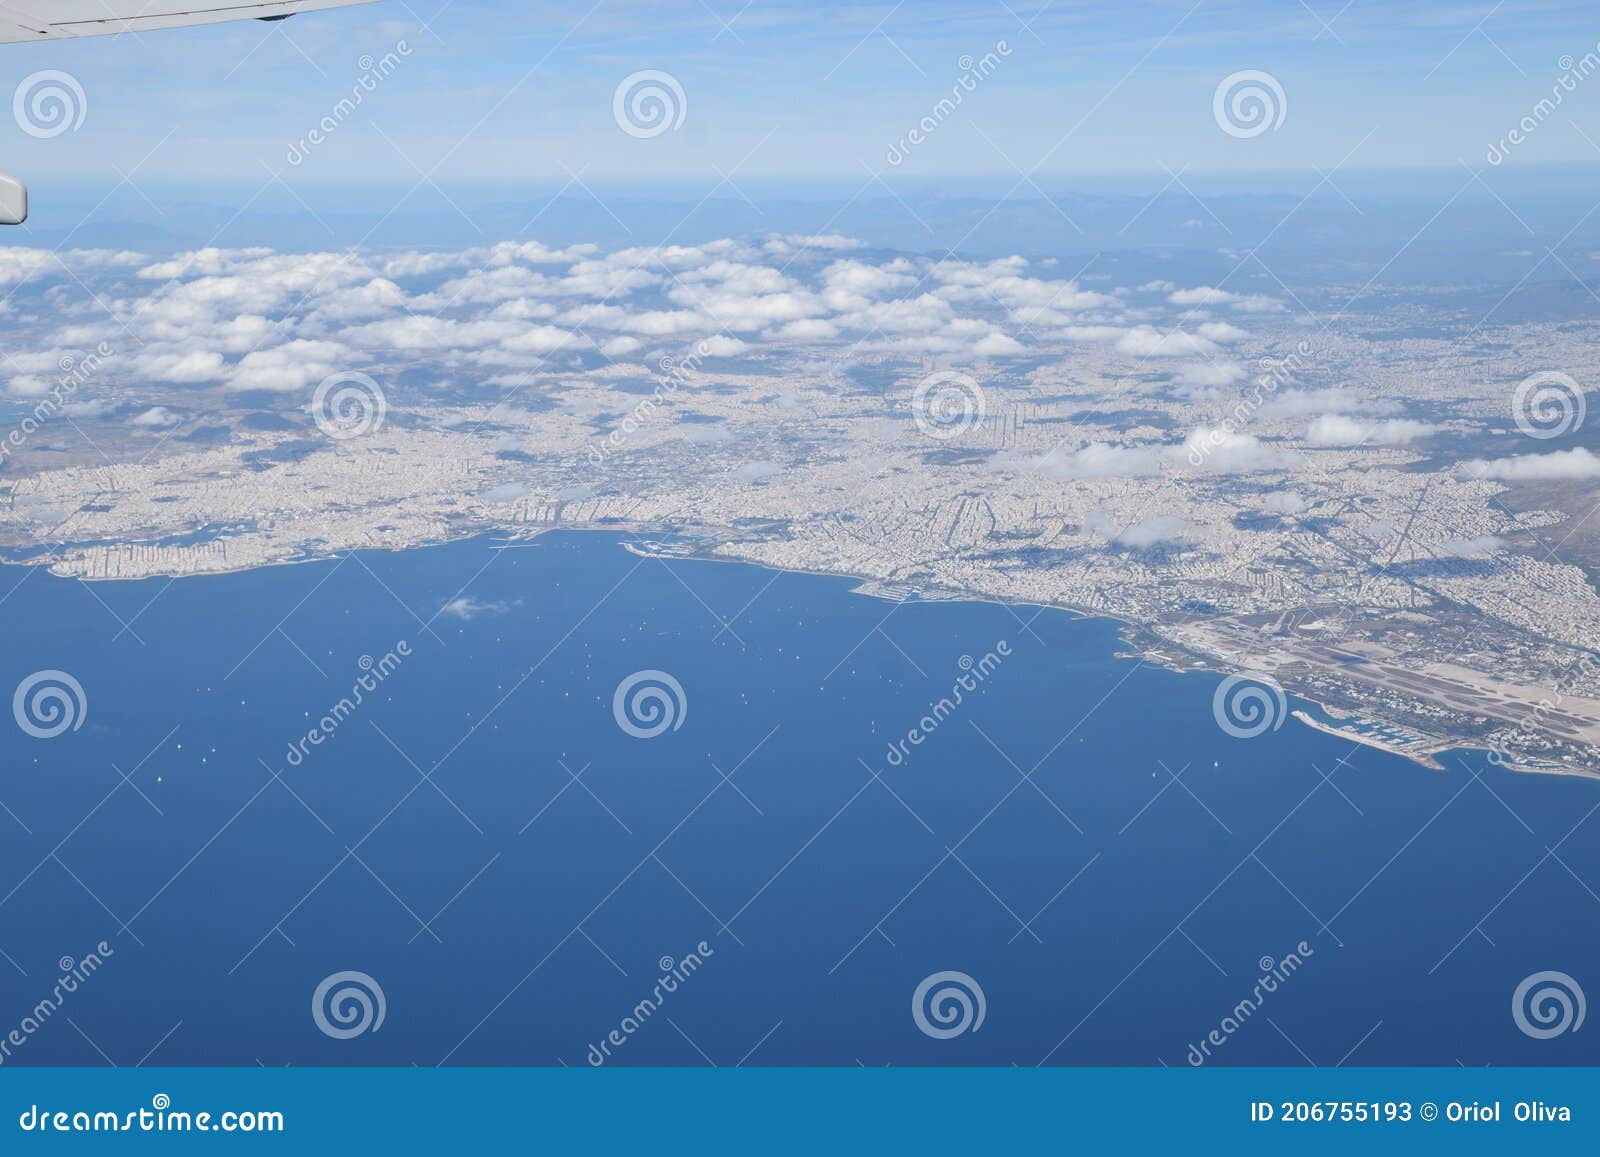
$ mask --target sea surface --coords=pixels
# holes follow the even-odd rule
[[[1174,674],[1118,655],[1115,625],[1064,613],[977,603],[889,602],[852,593],[853,582],[724,563],[639,557],[616,534],[554,533],[525,544],[494,538],[209,577],[87,584],[24,567],[0,567],[3,696],[40,670],[69,673],[83,691],[63,704],[78,724],[49,739],[0,725],[0,1034],[4,1064],[297,1065],[803,1065],[1588,1064],[1600,1059],[1600,1024],[1537,1039],[1519,1028],[1512,994],[1529,975],[1556,970],[1600,996],[1600,782],[1507,774],[1475,754],[1447,755],[1442,773],[1286,721],[1250,739],[1229,735],[1212,712],[1219,674]],[[383,997],[343,1022],[313,1007],[319,984],[360,972]],[[665,693],[620,713],[636,736],[619,722],[615,691],[639,671]],[[921,984],[966,993],[913,1012]],[[54,997],[59,978],[93,954],[99,968]],[[966,677],[960,703],[924,719]],[[372,689],[343,711],[364,672]]]

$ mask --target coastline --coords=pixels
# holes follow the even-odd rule
[[[1156,625],[1106,611],[1067,604],[1008,599],[983,593],[935,585],[927,586],[853,572],[780,565],[719,550],[734,543],[716,534],[696,535],[693,528],[664,531],[646,526],[484,524],[439,538],[393,546],[379,545],[308,554],[260,563],[201,570],[151,572],[134,576],[86,576],[58,569],[47,553],[32,560],[2,559],[0,566],[41,567],[54,576],[85,582],[134,582],[162,578],[170,580],[243,573],[264,568],[332,561],[357,550],[392,554],[498,536],[526,544],[555,531],[618,535],[618,547],[641,558],[749,565],[774,573],[836,579],[855,583],[851,593],[892,602],[965,602],[1063,613],[1078,619],[1099,619],[1115,625],[1127,649],[1113,655],[1180,674],[1206,673],[1261,678],[1265,673],[1220,657],[1203,654],[1155,630]],[[1321,720],[1298,706],[1287,711],[1296,721],[1322,733],[1403,758],[1433,772],[1448,770],[1436,757],[1449,750],[1493,751],[1497,749],[1463,735],[1433,736],[1418,732],[1419,743],[1400,743],[1366,731]],[[1562,765],[1529,757],[1519,759],[1504,755],[1494,762],[1509,771],[1600,781],[1600,771]],[[1404,726],[1375,712],[1340,708],[1286,684],[1284,690],[1328,716],[1396,727]],[[896,599],[891,592],[902,589],[908,593]]]

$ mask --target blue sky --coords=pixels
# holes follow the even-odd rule
[[[383,0],[364,7],[290,20],[0,49],[0,96],[37,69],[64,69],[82,84],[88,107],[81,129],[38,141],[5,123],[0,166],[36,179],[96,181],[129,172],[137,182],[252,183],[273,170],[295,185],[414,180],[423,172],[443,186],[489,180],[583,182],[861,178],[876,170],[892,183],[999,174],[1008,181],[1130,172],[1158,187],[1172,171],[1198,174],[1473,165],[1554,86],[1563,58],[1598,51],[1592,4],[1377,4],[1369,0],[1250,3],[1215,0],[1118,4],[1007,2],[806,5],[718,0],[670,5],[604,0],[599,6]],[[1507,161],[1508,166],[1599,161],[1600,75],[1583,81]],[[620,131],[612,116],[612,94],[621,78],[643,68],[667,71],[682,85],[687,105],[681,128],[644,141]],[[1249,140],[1226,135],[1213,119],[1212,97],[1222,77],[1246,68],[1270,72],[1285,93],[1283,124]],[[411,53],[300,165],[288,164],[289,150],[356,85],[362,55],[380,57],[403,40]],[[980,58],[1004,41],[1010,53],[902,164],[889,165],[887,152],[956,85],[962,56]]]

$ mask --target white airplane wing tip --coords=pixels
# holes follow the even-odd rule
[[[0,0],[0,44],[149,31],[247,19],[276,19],[302,12],[323,10],[372,2],[372,0]]]
[[[0,225],[20,225],[26,220],[28,213],[28,200],[26,187],[22,181],[0,173]]]

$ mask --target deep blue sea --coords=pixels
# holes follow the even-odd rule
[[[1587,1064],[1600,1060],[1600,1023],[1536,1040],[1514,1022],[1512,992],[1530,974],[1556,969],[1600,996],[1600,783],[1512,775],[1465,754],[1437,773],[1289,722],[1254,739],[1231,738],[1213,719],[1214,674],[1174,674],[1119,657],[1114,625],[1051,611],[966,603],[892,603],[852,593],[853,582],[722,563],[640,558],[610,534],[559,533],[507,548],[494,538],[211,577],[87,584],[13,566],[0,569],[4,696],[37,670],[69,672],[83,688],[81,727],[35,739],[0,715],[0,1038],[29,1019],[5,1064],[580,1065],[616,1029],[610,1064],[1177,1065],[1229,1017],[1209,1064]],[[340,972],[362,972],[383,991],[383,1022],[347,1039],[326,1034],[311,1011],[318,984]],[[962,972],[982,993],[983,1021],[949,1037],[928,1035],[912,1012],[917,986],[941,972]],[[675,727],[639,739],[617,723],[616,688],[641,670],[670,674]],[[892,762],[888,750],[990,652],[981,686]],[[408,652],[318,744],[302,739],[401,640]],[[111,952],[41,1021],[32,1010],[102,940]],[[1298,967],[1257,997],[1259,978],[1293,954]],[[657,984],[694,953],[698,967],[662,994]]]

